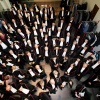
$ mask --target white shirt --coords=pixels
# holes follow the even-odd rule
[[[0,45],[1,45],[4,50],[5,48],[6,50],[7,46],[6,44],[2,42]]]
[[[56,64],[56,60],[53,60],[55,64]]]
[[[69,67],[67,71],[69,74],[72,69],[72,67]]]
[[[54,26],[52,26],[52,31],[54,31]]]
[[[28,17],[29,22],[30,21],[30,17]]]
[[[46,32],[46,27],[43,27],[43,32]]]
[[[36,11],[38,11],[38,7],[36,6],[35,5]]]
[[[70,30],[70,26],[68,26],[66,30],[69,31]]]
[[[80,72],[82,73],[85,69],[83,66]]]
[[[35,26],[36,29],[38,29],[37,23]]]
[[[2,73],[4,72],[0,71],[0,75],[4,74]]]
[[[24,88],[22,90],[23,93],[28,94],[29,92],[29,90]]]
[[[88,43],[84,42],[82,45],[82,47],[86,47],[84,46]]]
[[[19,45],[15,44],[16,49],[19,49],[20,48]]]
[[[31,55],[29,56],[27,57],[29,57],[29,61],[33,61],[33,59]]]
[[[17,27],[16,22],[14,22],[14,26]]]
[[[38,35],[36,30],[34,30],[34,35]]]
[[[17,57],[13,52],[12,56],[16,59]]]
[[[36,38],[35,40],[35,44],[39,44],[38,40]]]
[[[14,72],[18,70],[19,70],[19,66],[16,66],[16,69],[13,69],[12,72]]]
[[[66,82],[63,82],[62,85],[65,86],[66,84]]]
[[[100,64],[98,62],[91,67],[94,69]]]
[[[53,41],[53,45],[56,45],[56,41],[54,39]]]
[[[23,33],[22,32],[18,33],[24,38],[25,37]]]
[[[77,45],[79,41],[79,40],[77,37],[76,39]]]
[[[29,70],[28,70],[32,77],[36,75],[35,74],[31,69]]]
[[[47,41],[48,40],[46,36],[45,41]]]
[[[0,64],[2,64],[2,60],[0,58]]]
[[[51,30],[49,30],[48,34],[49,32],[49,36],[51,36]]]
[[[67,14],[68,16],[69,14],[69,10]]]
[[[30,34],[27,34],[28,40],[30,38]]]
[[[45,25],[47,26],[47,21],[45,21]]]
[[[55,85],[53,84],[51,84],[53,89],[55,88]]]
[[[62,55],[64,58],[66,56],[66,52],[64,51]]]
[[[63,24],[62,22],[60,26],[61,28],[62,29]]]
[[[75,64],[76,67],[78,65],[78,61],[75,61],[74,65]]]
[[[62,16],[64,16],[64,11],[62,11]]]
[[[74,43],[71,49],[72,50],[76,49],[75,48],[75,46]]]
[[[60,46],[63,46],[63,41],[60,41]]]
[[[17,88],[16,90],[15,88],[11,86],[11,89],[10,89],[12,93],[16,93],[17,92]]]
[[[51,15],[51,19],[53,19],[53,12]]]
[[[48,51],[46,49],[45,54],[45,56],[48,57]]]
[[[37,71],[40,73],[43,71],[40,69]]]
[[[56,55],[58,55],[58,50],[56,50]]]
[[[13,66],[15,64],[13,64],[9,62],[8,61],[7,66]]]
[[[84,54],[85,52],[84,48],[81,52],[81,54]]]
[[[88,65],[89,61],[89,60],[87,60],[86,62]]]
[[[69,42],[70,37],[68,35],[66,38],[66,43],[70,43]]]
[[[10,44],[13,42],[9,40],[11,39],[7,39]]]
[[[32,18],[34,16],[33,12],[31,12]]]
[[[43,32],[41,32],[41,36],[43,39],[44,36]]]
[[[21,24],[24,25],[23,21],[21,21]]]
[[[26,43],[28,42],[24,41],[25,46],[28,44]]]
[[[56,79],[58,76],[58,75],[54,75]]]
[[[13,31],[16,31],[11,27],[9,28]]]
[[[57,35],[57,37],[60,37],[60,32],[58,32]]]
[[[4,26],[7,31],[8,29],[8,28],[6,24]]]
[[[37,19],[37,24],[40,24],[39,19]]]
[[[16,13],[13,9],[13,14],[16,15]]]
[[[44,89],[44,86],[43,86],[40,88]]]
[[[92,80],[94,81],[98,81],[97,77],[96,79]]]
[[[39,50],[40,49],[36,48],[36,53],[39,54]]]

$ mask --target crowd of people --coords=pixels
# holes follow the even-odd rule
[[[19,4],[12,4],[11,11],[11,22],[6,20],[7,19],[2,19],[2,28],[0,31],[0,99],[5,100],[51,100],[51,98],[49,94],[53,93],[56,94],[58,87],[62,90],[65,86],[69,84],[70,88],[72,88],[74,83],[73,84],[72,77],[75,77],[79,82],[85,75],[89,75],[89,77],[85,81],[80,84],[77,85],[75,90],[71,91],[72,96],[78,98],[88,100],[89,98],[88,94],[89,94],[86,89],[86,87],[91,87],[99,88],[100,86],[100,62],[99,58],[97,54],[93,49],[93,48],[98,40],[96,35],[92,32],[89,34],[92,34],[92,37],[85,37],[83,38],[82,34],[74,34],[76,33],[75,29],[74,16],[76,16],[72,14],[72,10],[68,7],[62,7],[60,11],[58,17],[55,13],[55,9],[50,4],[49,6],[45,5],[43,9],[42,9],[35,3],[33,8],[29,8],[26,4],[22,4],[18,3]],[[40,62],[44,60],[48,64],[49,64],[51,68],[50,79],[51,80],[47,81],[47,75],[44,68],[41,66]],[[35,95],[36,91],[37,91],[37,87],[38,87],[46,91],[37,96]],[[35,82],[39,79],[42,79],[37,83],[36,87],[28,82],[31,80]],[[63,76],[60,75],[59,69],[65,72]],[[58,23],[56,23],[56,19],[58,19]]]

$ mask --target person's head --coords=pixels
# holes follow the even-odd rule
[[[42,23],[42,26],[45,27],[45,23]]]
[[[2,24],[5,25],[7,23],[3,20],[2,19]]]
[[[36,30],[36,29],[33,25],[32,30]]]
[[[58,31],[61,31],[61,27],[58,27]]]
[[[26,34],[30,34],[31,33],[27,28],[26,33]]]
[[[77,36],[77,39],[80,39],[80,36]]]
[[[21,29],[17,29],[17,32],[20,33],[21,31]]]
[[[56,60],[58,58],[55,56],[51,59]]]
[[[41,87],[42,86],[44,86],[44,81],[42,79],[40,82]]]
[[[64,51],[67,52],[67,48],[64,48]]]
[[[0,36],[3,36],[3,34],[0,30]]]
[[[37,16],[36,14],[36,19],[39,18],[38,14]]]
[[[45,51],[48,51],[48,47],[45,47]]]
[[[12,86],[8,85],[6,87],[6,91],[10,91],[11,87]]]
[[[65,39],[63,38],[59,38],[61,39],[59,40],[64,42]]]
[[[24,8],[25,7],[28,5],[24,4]]]
[[[75,45],[77,44],[76,40],[72,43]]]
[[[56,46],[55,49],[58,50],[59,50],[59,46]]]
[[[16,66],[12,66],[12,70],[16,69]]]
[[[53,73],[54,75],[58,75],[58,71],[56,70],[54,70]]]
[[[9,78],[9,76],[7,74],[5,77],[4,75],[4,80],[8,80]]]
[[[47,4],[45,4],[44,7],[47,8]]]
[[[34,67],[38,70],[41,68],[39,67],[41,66],[37,65]]]
[[[77,58],[78,63],[81,59],[79,58]]]
[[[15,19],[12,19],[12,22],[15,22]]]
[[[85,39],[85,42],[88,43],[88,39]]]
[[[40,28],[40,32],[43,32],[43,30],[44,29]]]
[[[31,13],[33,10],[33,8],[30,8]]]
[[[70,32],[67,32],[67,36],[71,37],[70,36]]]
[[[50,78],[50,83],[53,84],[55,84],[55,80],[52,78],[51,80]]]
[[[37,21],[34,21],[34,24],[37,25]]]
[[[35,48],[39,48],[37,47],[40,45],[36,44],[34,46]]]
[[[88,67],[88,65],[89,64],[85,63],[83,65],[84,68]]]
[[[26,55],[30,56],[32,54],[28,51],[26,51]]]
[[[62,11],[64,11],[64,7],[62,7]]]

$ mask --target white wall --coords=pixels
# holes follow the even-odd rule
[[[88,4],[88,10],[91,11],[96,3],[99,8],[100,6],[100,0],[80,0],[83,2],[87,2]],[[96,15],[94,19],[94,21],[96,21],[100,20],[100,7],[99,10]],[[100,32],[100,21],[97,27],[97,30],[95,31]]]
[[[11,6],[9,0],[0,0],[0,11],[4,10],[2,9],[6,10],[11,8]]]

